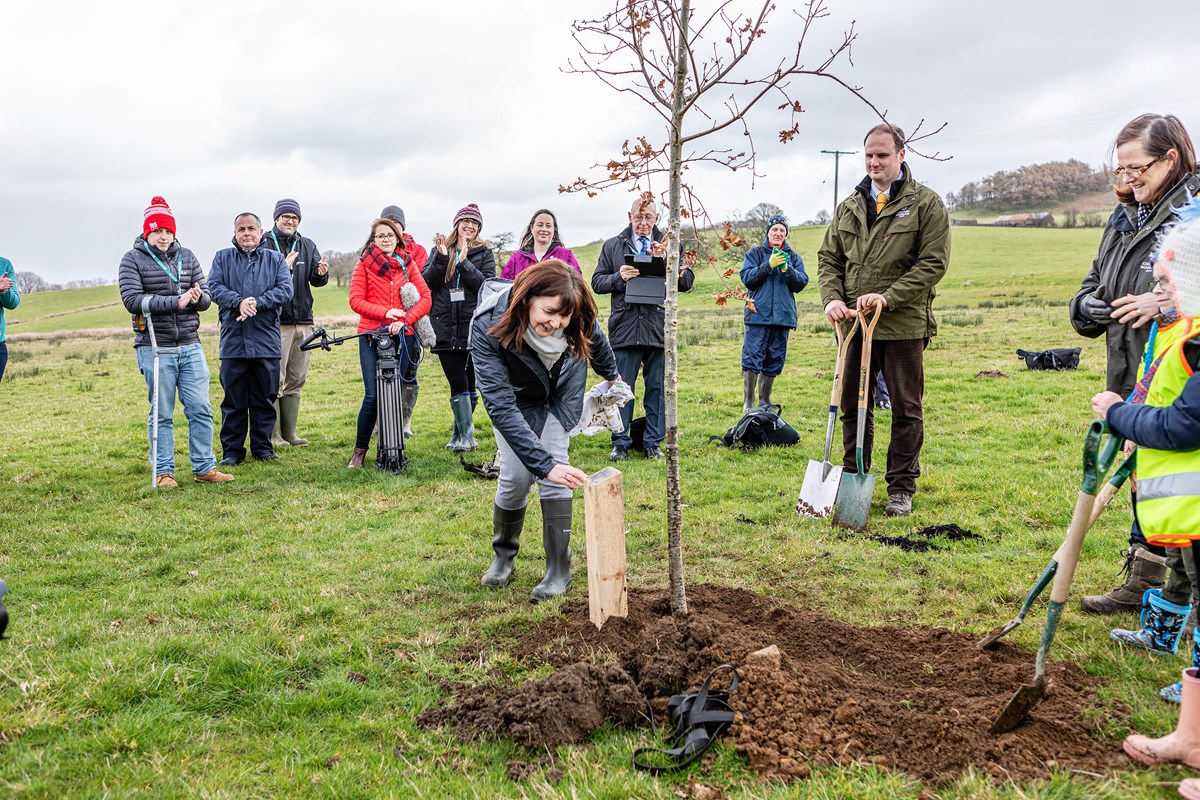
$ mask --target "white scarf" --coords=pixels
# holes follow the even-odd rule
[[[531,325],[527,325],[526,329],[523,335],[523,341],[530,346],[549,372],[568,347],[564,329],[558,329],[548,336],[540,336],[536,333]]]

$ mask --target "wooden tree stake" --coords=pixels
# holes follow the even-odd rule
[[[590,619],[599,629],[610,616],[627,617],[626,563],[622,473],[611,467],[607,467],[589,476],[583,488],[585,507],[585,523]]]

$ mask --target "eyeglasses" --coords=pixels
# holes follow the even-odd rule
[[[1118,166],[1114,171],[1115,176],[1130,179],[1135,179],[1139,177],[1147,171],[1151,167],[1162,159],[1161,156],[1155,158],[1146,164],[1140,167],[1126,166]]]
[[[386,241],[398,239],[394,233],[380,233],[382,234],[377,234],[373,237],[375,241]]]
[[[1166,293],[1170,288],[1170,280],[1165,277],[1161,278],[1156,278],[1151,281],[1149,285],[1149,291],[1153,292],[1160,290]]]
[[[640,214],[632,217],[633,221],[646,222],[653,222],[657,220],[657,215]]]
[[[297,223],[300,221],[300,217],[292,214],[283,214],[278,218],[287,222]]]

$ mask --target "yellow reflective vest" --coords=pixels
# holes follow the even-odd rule
[[[1193,540],[1200,539],[1200,449],[1188,451],[1164,451],[1139,447],[1136,468],[1138,518],[1146,538],[1151,544],[1181,547],[1190,545]],[[1190,330],[1189,335],[1175,344],[1164,356],[1150,384],[1145,405],[1159,407],[1171,406],[1194,371],[1183,353],[1183,342],[1200,337],[1200,330]]]

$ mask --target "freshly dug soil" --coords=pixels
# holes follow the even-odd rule
[[[1084,712],[1092,703],[1094,681],[1073,664],[1051,661],[1046,670],[1052,689],[1023,726],[1008,734],[992,735],[987,730],[1018,686],[1032,679],[1033,654],[1003,641],[995,650],[979,652],[974,637],[940,628],[855,627],[742,590],[702,585],[688,588],[689,615],[672,617],[666,591],[630,591],[628,618],[611,618],[599,632],[589,621],[586,598],[565,602],[561,617],[550,618],[534,629],[517,634],[511,648],[515,657],[530,662],[547,661],[560,669],[549,677],[516,688],[476,687],[461,691],[454,705],[424,713],[418,722],[427,726],[450,724],[462,736],[506,734],[527,747],[552,746],[585,738],[605,718],[629,725],[642,717],[643,695],[661,716],[671,694],[695,688],[713,668],[725,662],[738,665],[743,679],[729,702],[740,713],[725,737],[765,779],[806,777],[812,767],[867,762],[904,772],[933,785],[955,781],[969,765],[998,779],[1020,781],[1047,776],[1053,768],[1099,773],[1129,764],[1117,742],[1098,740]],[[778,667],[769,661],[745,664],[748,655],[772,644],[782,652]]]

